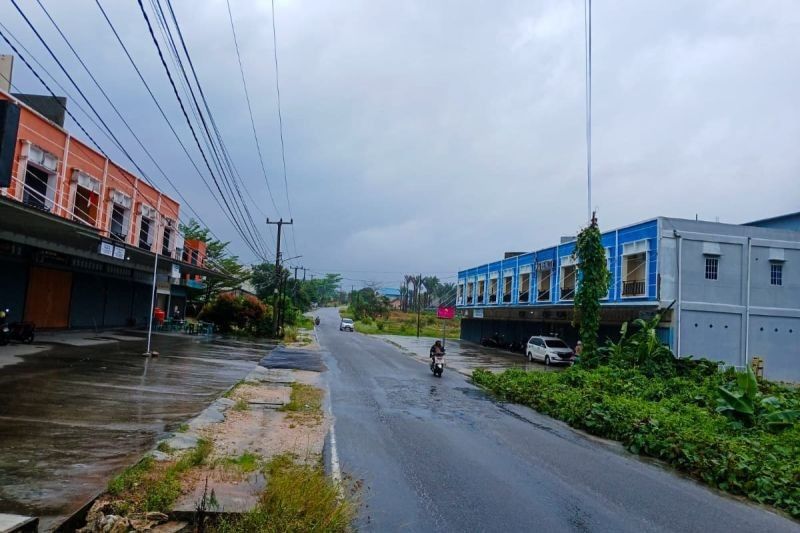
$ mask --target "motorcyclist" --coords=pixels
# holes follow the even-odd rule
[[[436,356],[442,356],[445,354],[445,350],[440,340],[438,340],[430,347],[430,358],[432,359]]]
[[[432,370],[435,360],[435,356],[445,356],[445,350],[443,344],[442,346],[442,341],[438,340],[430,347],[430,365]]]
[[[315,316],[315,324],[318,325],[320,324],[320,319],[318,315],[316,318]]]

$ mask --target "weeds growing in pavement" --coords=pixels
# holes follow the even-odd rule
[[[267,487],[253,510],[240,516],[223,519],[213,530],[219,533],[228,533],[245,531],[298,533],[312,531],[337,533],[350,531],[352,521],[355,515],[355,507],[351,501],[341,496],[339,489],[325,473],[321,463],[310,465],[299,463],[293,454],[284,454],[272,458],[265,466],[263,471],[267,479]]]
[[[241,455],[236,457],[228,457],[224,458],[219,462],[225,467],[232,468],[244,473],[249,473],[258,470],[261,462],[261,458],[259,455],[249,452],[245,452]]]
[[[151,457],[146,457],[136,464],[128,468],[119,475],[112,479],[108,486],[108,493],[127,503],[126,513],[157,511],[167,513],[181,492],[181,476],[189,470],[204,463],[212,451],[212,442],[206,439],[199,439],[196,447],[183,453],[178,459],[173,461],[157,462]]]
[[[290,402],[278,409],[287,412],[289,418],[302,422],[307,422],[309,421],[317,423],[322,419],[322,410],[323,390],[310,385],[294,382],[291,386]]]
[[[233,406],[233,410],[238,412],[247,411],[250,409],[249,404],[244,398],[238,398]]]

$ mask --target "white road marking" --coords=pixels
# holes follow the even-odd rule
[[[335,426],[332,422],[330,429],[331,457],[331,472],[333,480],[337,485],[341,483],[341,472],[335,434]],[[331,419],[332,417],[332,411],[331,413]]]

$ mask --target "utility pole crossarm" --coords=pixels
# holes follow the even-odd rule
[[[286,222],[281,218],[277,221],[271,221],[268,217],[266,223],[269,225],[277,225],[277,231],[276,255],[275,264],[275,274],[277,283],[274,295],[273,318],[273,325],[274,333],[276,337],[280,336],[281,325],[279,320],[280,314],[279,307],[281,302],[280,293],[283,287],[280,261],[281,263],[281,239],[282,227],[285,225],[293,225],[293,218]]]

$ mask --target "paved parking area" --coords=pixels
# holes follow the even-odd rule
[[[529,363],[524,355],[494,348],[486,347],[471,342],[454,339],[447,339],[445,343],[446,355],[446,364],[449,369],[457,371],[465,375],[470,375],[475,368],[482,368],[497,372],[512,368],[521,368],[531,371],[560,371],[561,367],[547,367],[541,363],[535,362]],[[429,351],[432,344],[438,339],[427,337],[414,337],[390,335],[377,336],[397,346],[402,350],[418,359],[427,363],[429,359]]]
[[[14,344],[0,348],[7,364],[0,369],[0,513],[14,513],[41,517],[41,529],[48,530],[59,519],[75,510],[101,490],[113,474],[136,460],[160,438],[200,412],[223,391],[247,375],[275,345],[251,341],[157,334],[152,345],[162,355],[152,359],[141,356],[146,344],[141,333],[117,332],[101,334],[94,332],[72,332],[39,336],[32,346]]]

